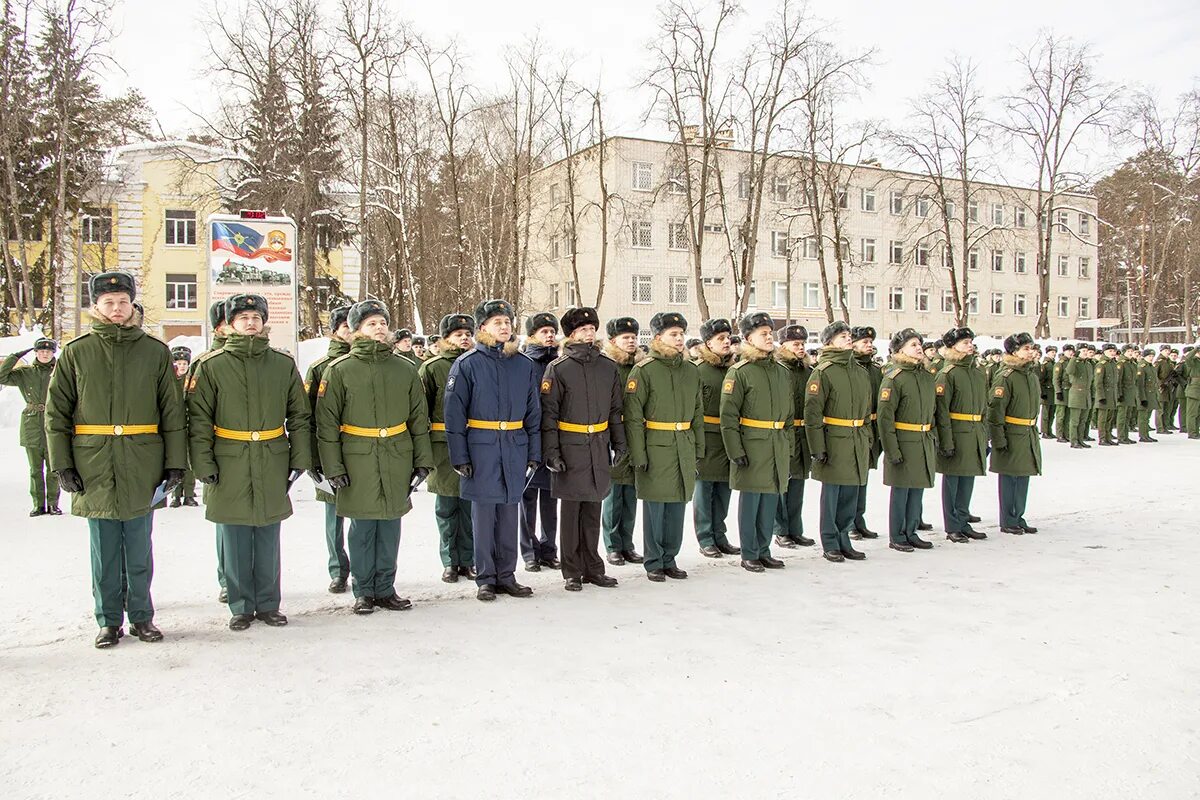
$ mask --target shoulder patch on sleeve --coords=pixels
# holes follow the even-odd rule
[[[944,383],[939,382],[936,386],[935,390],[937,395],[945,395],[945,388],[946,388]]]
[[[327,380],[322,379],[318,386],[317,396],[322,397],[325,395],[327,386]]]
[[[193,374],[190,378],[187,385],[186,389],[186,393],[190,394],[194,393],[196,388],[197,380],[196,374]]]
[[[547,394],[551,391],[552,385],[552,380],[548,378],[544,378],[541,383],[540,390],[542,394]]]
[[[636,392],[638,384],[638,380],[635,378],[630,378],[626,384],[626,392],[631,393]]]
[[[890,400],[891,393],[891,389],[886,387],[881,389],[879,398],[881,402],[885,402]]]
[[[453,390],[456,382],[457,376],[455,375],[450,375],[447,380],[445,390],[447,393]]]
[[[815,394],[819,393],[819,380],[814,379],[809,382],[808,387],[808,392],[811,394]]]
[[[305,381],[304,384],[304,390],[307,394],[310,391],[311,387],[311,381]]]
[[[1003,385],[997,385],[994,389],[993,393],[995,397],[1003,397],[1005,394],[1005,390]]]
[[[723,394],[731,394],[734,388],[735,382],[733,379],[728,379],[723,382],[722,389]]]

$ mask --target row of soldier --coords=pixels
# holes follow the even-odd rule
[[[950,330],[939,349],[945,363],[936,374],[923,357],[923,339],[910,328],[891,337],[891,360],[882,370],[873,359],[874,330],[834,323],[821,332],[822,347],[815,367],[805,357],[806,330],[790,325],[775,334],[768,314],[749,314],[738,325],[744,341],[736,364],[729,356],[731,325],[722,319],[704,322],[701,356],[695,364],[684,356],[687,321],[676,312],[653,316],[648,357],[638,360],[638,323],[629,317],[609,321],[602,353],[596,342],[600,322],[593,308],[572,309],[563,315],[561,355],[554,346],[558,321],[534,314],[527,330],[536,350],[519,353],[514,338],[515,311],[502,299],[481,302],[472,317],[453,313],[442,320],[438,355],[419,364],[396,356],[386,307],[371,300],[335,312],[330,352],[302,383],[292,357],[268,346],[266,301],[255,295],[236,295],[214,310],[215,346],[192,363],[181,395],[166,345],[141,331],[134,308],[134,280],[124,273],[104,273],[92,279],[93,331],[67,344],[49,383],[45,424],[50,467],[73,498],[72,513],[89,518],[99,648],[118,643],[126,610],[138,639],[159,641],[150,594],[150,532],[155,485],[173,491],[190,468],[206,487],[206,517],[216,524],[218,563],[234,631],[258,622],[286,625],[280,606],[279,530],[292,510],[287,490],[304,469],[325,489],[332,592],[353,587],[357,614],[411,607],[394,589],[400,526],[414,488],[430,477],[447,581],[473,577],[480,601],[533,594],[516,580],[518,509],[533,499],[544,518],[557,501],[562,562],[555,556],[552,529],[535,538],[528,509],[526,568],[560,567],[566,590],[615,586],[597,552],[602,518],[609,563],[641,562],[652,582],[688,577],[677,565],[687,501],[693,500],[697,532],[705,556],[740,555],[743,568],[754,573],[785,566],[769,548],[812,545],[800,523],[806,477],[821,481],[821,544],[828,561],[865,559],[850,540],[875,536],[861,520],[868,472],[884,454],[884,483],[892,487],[888,545],[902,553],[933,546],[919,536],[922,492],[943,472],[943,510],[948,539],[962,543],[987,536],[971,527],[970,495],[987,459],[1000,478],[1001,530],[1015,535],[1036,532],[1023,518],[1028,479],[1042,469],[1036,422],[1042,397],[1034,343],[1026,333],[1007,337],[1004,358],[990,384],[975,359],[971,330]],[[731,491],[739,490],[739,547],[727,541],[725,524]],[[633,549],[635,500],[642,500],[644,558]],[[549,476],[549,499],[534,485],[542,468]]]

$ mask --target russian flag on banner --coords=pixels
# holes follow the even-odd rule
[[[258,254],[264,237],[248,226],[227,222],[212,222],[212,251],[225,250],[245,258],[254,258]]]

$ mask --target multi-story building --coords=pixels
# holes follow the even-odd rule
[[[935,336],[956,324],[942,225],[943,216],[928,177],[868,163],[836,166],[840,187],[833,194],[841,237],[836,244],[827,218],[818,237],[802,183],[800,159],[777,155],[767,164],[752,281],[747,287],[749,309],[769,311],[780,323],[788,319],[807,325],[813,335],[826,324],[826,296],[840,319],[839,295],[853,324],[874,325],[882,337],[908,326]],[[601,318],[630,314],[645,325],[657,310],[681,311],[696,332],[701,322],[679,144],[617,136],[606,141],[602,160],[595,146],[573,156],[569,180],[566,159],[547,166],[534,174],[530,218],[531,242],[523,308],[561,312],[571,305],[599,303]],[[980,334],[1000,336],[1034,328],[1042,300],[1037,272],[1037,238],[1034,191],[1017,187],[976,182],[966,193],[951,193],[945,216],[950,218],[954,252],[959,252],[964,225],[971,239],[966,261],[968,323]],[[1097,314],[1096,198],[1084,195],[1060,196],[1054,213],[1047,310],[1052,336],[1073,337],[1077,324]],[[700,276],[712,316],[736,316],[734,269],[744,246],[738,233],[752,189],[747,178],[748,152],[722,146],[717,151],[719,174],[710,179],[710,203],[705,217]],[[602,234],[602,205],[607,205],[607,236]],[[840,259],[844,278],[837,287],[836,264]],[[826,281],[820,276],[821,255],[826,263]],[[574,208],[575,237],[569,233]]]

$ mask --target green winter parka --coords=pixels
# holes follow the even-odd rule
[[[699,356],[694,362],[699,372],[703,402],[705,452],[698,465],[698,479],[713,482],[730,482],[731,465],[722,437],[720,410],[722,399],[722,387],[728,370],[734,362],[733,354],[718,356],[702,343],[698,348]]]
[[[883,481],[886,485],[899,488],[929,488],[933,486],[935,470],[935,440],[937,435],[934,424],[936,402],[935,379],[927,370],[923,361],[895,352],[889,364],[883,368],[877,407],[878,430],[884,457]],[[899,463],[891,463],[898,456],[902,459]]]
[[[49,383],[45,424],[50,467],[55,473],[71,467],[79,472],[84,489],[72,495],[72,514],[85,518],[129,520],[148,514],[155,489],[162,481],[164,469],[187,469],[185,414],[168,345],[137,327],[95,321],[90,331],[65,344]],[[73,433],[77,425],[158,425],[157,433],[118,435]]]
[[[1119,392],[1118,379],[1118,368],[1116,360],[1101,356],[1096,362],[1094,369],[1094,382],[1093,386],[1094,404],[1096,408],[1111,410],[1116,409]]]
[[[805,427],[809,448],[814,458],[822,454],[828,454],[828,463],[813,462],[812,475],[817,481],[838,485],[866,485],[872,446],[872,432],[869,426],[872,403],[871,396],[871,380],[866,369],[857,362],[851,349],[840,350],[824,347],[820,352],[817,365],[808,378],[804,409]]]
[[[26,404],[22,411],[19,432],[19,442],[22,447],[34,447],[44,449],[46,445],[45,424],[46,399],[50,381],[56,359],[44,364],[35,359],[32,363],[24,364],[20,362],[25,353],[15,353],[7,357],[0,365],[0,385],[15,387],[19,389]]]
[[[882,379],[882,368],[875,360],[874,355],[855,354],[855,360],[867,371],[870,381],[870,419],[867,426],[869,427],[871,436],[871,445],[869,453],[869,469],[877,469],[879,457],[882,453],[882,444],[879,436],[877,422],[877,402]]]
[[[808,364],[806,354],[798,355],[783,347],[778,347],[775,353],[776,360],[787,369],[791,378],[793,402],[793,435],[794,439],[789,470],[791,478],[808,478],[811,468],[811,457],[804,425],[804,405],[806,388],[812,369]]]
[[[1128,359],[1123,356],[1117,359],[1118,377],[1118,403],[1121,407],[1140,408],[1141,393],[1138,376],[1139,363],[1137,359]]]
[[[465,350],[453,347],[447,342],[442,342],[437,355],[425,360],[417,370],[423,387],[430,423],[430,440],[433,463],[433,469],[427,481],[429,491],[439,496],[459,497],[460,476],[451,467],[445,428],[444,403],[446,385],[451,367],[455,361]]]
[[[305,391],[308,396],[313,417],[314,423],[311,427],[312,432],[311,441],[311,454],[315,471],[323,473],[321,464],[317,435],[317,427],[315,423],[318,392],[323,373],[329,364],[334,360],[348,353],[351,346],[341,339],[331,338],[329,342],[326,355],[311,364],[307,372],[304,382]],[[317,500],[326,503],[335,503],[334,496],[317,488],[315,493]]]
[[[740,360],[730,368],[721,387],[720,406],[721,436],[730,461],[730,487],[738,491],[772,494],[786,493],[791,470],[791,461],[795,435],[792,431],[796,415],[791,373],[772,358],[772,353],[760,350],[747,342],[743,346]],[[732,462],[743,455],[749,460],[747,466],[741,467]]]
[[[266,335],[250,336],[235,333],[228,336],[223,348],[202,360],[188,386],[188,425],[192,469],[199,479],[216,475],[217,483],[208,485],[205,497],[207,520],[229,525],[266,526],[290,517],[293,511],[287,488],[290,470],[311,469],[311,409],[294,359],[285,352],[271,348]],[[250,439],[254,433],[268,433],[285,426],[287,435]],[[246,440],[217,436],[216,427],[244,436]]]
[[[335,492],[337,515],[349,519],[391,520],[400,518],[411,509],[410,486],[415,468],[433,469],[434,463],[429,436],[429,420],[425,392],[411,361],[394,354],[392,344],[356,334],[348,353],[328,363],[318,390],[316,422],[321,463],[329,476],[349,475],[351,484]],[[343,429],[350,426],[360,429],[357,433]],[[393,430],[403,424],[404,431]]]
[[[1158,410],[1160,406],[1157,371],[1154,364],[1143,358],[1138,361],[1136,375],[1139,387],[1139,406],[1143,409]]]
[[[1095,379],[1093,360],[1077,357],[1068,361],[1063,374],[1062,382],[1067,388],[1067,404],[1069,409],[1085,410],[1093,407],[1093,386]]]
[[[1040,475],[1042,459],[1040,437],[1036,424],[1040,408],[1040,384],[1034,366],[1010,355],[1004,355],[1001,369],[997,371],[989,396],[988,420],[993,448],[990,459],[990,472],[1017,477]]]
[[[935,380],[936,410],[935,418],[939,451],[954,450],[953,456],[945,457],[939,452],[937,458],[937,471],[951,476],[982,476],[986,471],[988,433],[986,422],[988,399],[987,381],[984,371],[976,365],[976,354],[965,355],[946,348],[944,367]]]
[[[1192,351],[1188,357],[1184,359],[1177,368],[1186,382],[1183,386],[1184,390],[1184,396],[1188,401],[1200,400],[1200,348]]]

